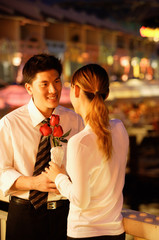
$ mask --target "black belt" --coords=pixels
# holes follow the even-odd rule
[[[52,209],[56,209],[56,208],[68,205],[68,202],[70,201],[66,200],[60,200],[56,201],[51,201],[47,202],[47,209],[51,210]],[[11,199],[11,201],[17,203],[15,204],[24,205],[32,205],[30,201],[31,200],[23,199],[18,197],[12,196]]]

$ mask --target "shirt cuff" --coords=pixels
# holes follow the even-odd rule
[[[69,189],[70,181],[68,176],[64,174],[60,174],[62,173],[58,174],[55,180],[55,183],[57,188],[61,194],[63,196],[67,198],[68,198],[69,194]]]
[[[68,179],[68,176],[65,174],[60,173],[56,176],[55,181],[55,183],[57,187],[58,187],[58,186],[63,180]]]
[[[3,194],[5,197],[14,192],[16,191],[10,190],[10,189],[16,180],[21,176],[23,175],[18,172],[12,169],[13,170],[9,169],[11,170],[8,170],[2,173],[1,176],[1,189],[3,193]]]

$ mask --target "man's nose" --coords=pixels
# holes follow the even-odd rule
[[[55,84],[50,84],[49,87],[49,93],[56,93],[57,91],[54,85]]]

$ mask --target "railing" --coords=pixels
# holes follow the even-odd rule
[[[159,216],[154,216],[154,215],[143,212],[136,211],[127,209],[123,209],[122,213],[124,218],[123,220],[124,226],[126,233],[133,236],[134,238],[134,240],[144,240],[142,239],[151,240],[159,240]]]
[[[7,216],[7,212],[3,211],[0,210],[0,238],[1,240],[5,240],[6,230],[6,224]]]
[[[136,211],[127,209],[123,209],[122,213],[124,218],[123,219],[124,226],[126,233],[127,234],[132,236],[131,240],[132,239],[137,240],[145,240],[143,239],[150,240],[159,240],[159,216],[155,216],[147,213],[141,212]],[[1,211],[0,212],[0,232],[1,240],[5,240],[6,226],[7,212]]]

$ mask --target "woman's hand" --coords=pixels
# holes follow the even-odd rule
[[[49,168],[45,168],[45,173],[43,174],[47,174],[46,175],[51,181],[55,182],[55,180],[58,174],[62,173],[63,174],[67,175],[64,165],[63,165],[60,167],[52,161],[50,161],[49,164],[50,165]]]

